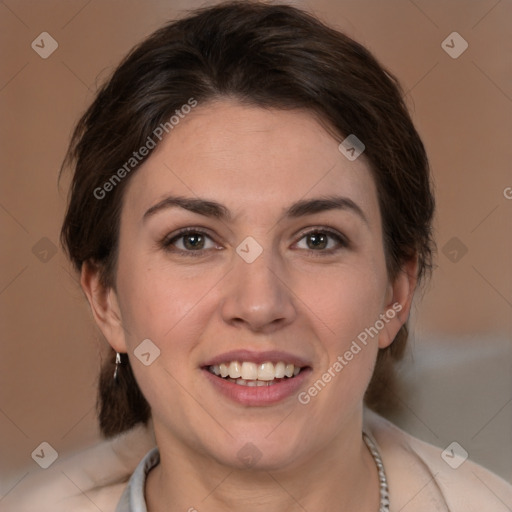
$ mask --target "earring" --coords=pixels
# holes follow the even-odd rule
[[[121,363],[121,354],[117,352],[116,351],[115,367],[114,376],[114,380],[117,384],[118,380],[118,374],[119,366]]]

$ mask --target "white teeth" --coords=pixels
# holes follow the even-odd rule
[[[275,366],[275,378],[284,378],[285,376],[285,363],[281,362],[278,362]]]
[[[215,375],[220,376],[238,384],[243,385],[258,386],[272,384],[275,379],[291,378],[298,375],[301,371],[301,367],[295,367],[292,363],[279,362],[275,363],[269,362],[265,362],[258,365],[252,362],[244,362],[232,361],[215,365],[209,366],[209,371]],[[255,384],[248,384],[253,381]]]
[[[238,385],[241,385],[251,387],[266,387],[274,385],[278,383],[278,381],[274,380],[268,381],[256,380],[232,379],[228,379],[230,382],[235,383]]]
[[[265,362],[267,363],[262,363],[258,368],[258,380],[263,381],[269,381],[274,380],[275,376],[275,372],[273,363],[269,362]]]
[[[229,368],[229,375],[232,379],[236,379],[241,377],[241,366],[239,362],[235,361],[234,361],[230,363]]]
[[[243,362],[241,366],[241,378],[247,380],[256,380],[258,375],[258,371],[257,366],[255,363],[249,362]]]
[[[226,364],[223,363],[219,365],[220,373],[221,377],[227,377],[229,373],[229,372],[228,368]]]
[[[227,380],[230,382],[246,386],[253,386],[253,384],[248,384],[251,383],[255,383],[257,387],[265,386],[266,387],[276,384],[275,383],[274,381],[262,381],[258,380],[252,381],[241,379],[234,379],[228,378]]]

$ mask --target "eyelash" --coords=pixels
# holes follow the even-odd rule
[[[199,228],[188,227],[190,228],[184,228],[173,234],[165,237],[159,244],[165,250],[171,252],[178,253],[187,257],[199,257],[203,256],[205,251],[209,251],[213,249],[201,249],[194,251],[171,248],[174,243],[189,234],[196,234],[208,237],[213,241],[213,237],[207,232]],[[339,246],[335,248],[320,250],[304,249],[315,257],[324,257],[329,256],[342,249],[350,247],[348,240],[341,234],[329,228],[321,227],[323,228],[316,228],[300,233],[298,242],[309,235],[318,234],[325,234],[336,240]]]

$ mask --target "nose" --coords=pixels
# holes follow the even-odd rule
[[[293,322],[297,314],[291,284],[278,260],[271,252],[264,250],[260,256],[252,263],[248,263],[236,254],[234,256],[233,269],[227,274],[227,279],[224,283],[224,295],[221,308],[221,313],[224,321],[230,325],[243,326],[255,332],[270,333]]]

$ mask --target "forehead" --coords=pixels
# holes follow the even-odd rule
[[[363,155],[351,162],[337,149],[340,141],[335,139],[312,114],[304,111],[269,109],[243,105],[230,101],[218,101],[198,106],[178,123],[133,176],[125,193],[125,205],[130,204],[128,215],[141,215],[152,205],[170,194],[214,199],[235,211],[251,210],[272,215],[280,208],[300,199],[325,195],[342,194],[357,202],[370,216],[378,214],[376,190],[369,166]]]

